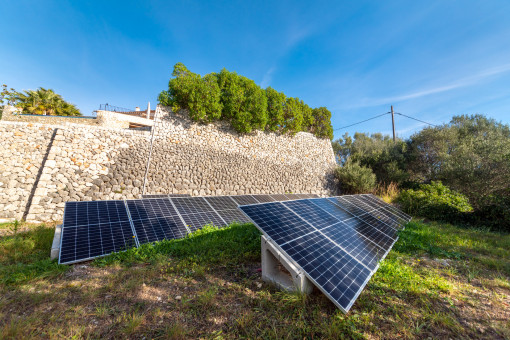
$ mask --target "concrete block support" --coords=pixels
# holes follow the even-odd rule
[[[54,239],[52,245],[50,256],[51,260],[58,258],[61,244],[61,239],[62,225],[57,225],[55,229]]]
[[[286,255],[279,251],[274,243],[263,235],[261,237],[261,251],[262,273],[262,278],[264,281],[273,283],[281,289],[289,291],[295,291],[308,294],[312,292],[314,287],[311,281],[307,278],[302,270],[294,265],[290,259]]]

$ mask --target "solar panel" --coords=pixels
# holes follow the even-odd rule
[[[73,226],[64,226],[62,229],[61,243],[59,259],[59,264],[68,264],[92,259],[98,257],[107,255],[114,252],[118,252],[136,246],[134,235],[129,221],[124,221],[120,222],[103,223],[91,225]]]
[[[68,202],[65,209],[61,245],[60,263],[72,263],[87,260],[143,244],[168,239],[184,238],[190,232],[197,230],[207,224],[211,224],[220,227],[235,223],[248,223],[252,221],[236,207],[240,204],[253,204],[278,200],[300,199],[312,196],[311,194],[294,194],[222,196],[196,197],[190,197],[186,194],[154,194],[152,195],[143,195],[143,199],[117,201]],[[291,218],[285,214],[280,217],[284,220]]]
[[[64,264],[88,260],[96,257],[108,255],[113,252],[124,250],[136,245],[133,231],[125,205],[123,201],[95,201],[93,202],[67,202],[65,208],[60,250],[59,263]]]
[[[386,211],[383,206],[373,203],[367,198],[359,202],[358,195],[329,198],[317,198],[241,206],[240,208],[257,226],[268,237],[296,263],[303,269],[309,279],[335,303],[344,312],[348,311],[370,278],[377,269],[379,261],[385,257],[398,238],[397,230],[383,218],[378,218],[380,211]]]

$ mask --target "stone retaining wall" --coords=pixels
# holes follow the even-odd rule
[[[24,215],[28,221],[61,220],[66,201],[118,199],[128,199],[141,197],[151,136],[151,132],[84,126],[63,126],[0,121],[0,136],[5,137],[0,140],[0,218],[20,218]],[[152,157],[147,178],[147,194],[166,193],[186,193],[194,195],[216,195],[258,193],[283,193],[287,192],[329,194],[333,188],[331,170],[335,163],[330,141],[319,139],[308,133],[299,133],[294,136],[280,135],[272,133],[258,132],[248,135],[240,135],[234,132],[225,124],[196,125],[184,117],[158,108]]]

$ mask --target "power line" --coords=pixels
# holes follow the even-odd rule
[[[394,114],[397,114],[414,120],[418,121],[422,123],[427,124],[431,126],[438,127],[439,125],[432,124],[415,118],[410,116],[404,115],[406,114],[398,113],[397,112]]]
[[[372,120],[388,114],[391,112],[387,112],[382,114],[381,114],[377,116],[372,117],[362,121],[346,126],[345,126],[332,130],[335,131],[343,129],[356,125]]]

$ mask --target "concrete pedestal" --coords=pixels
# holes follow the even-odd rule
[[[277,246],[263,235],[261,237],[261,251],[262,273],[262,278],[264,281],[273,283],[281,289],[289,291],[295,291],[308,294],[312,292],[314,287],[311,281],[307,278],[302,270],[293,264],[291,260],[286,255],[279,251]]]

